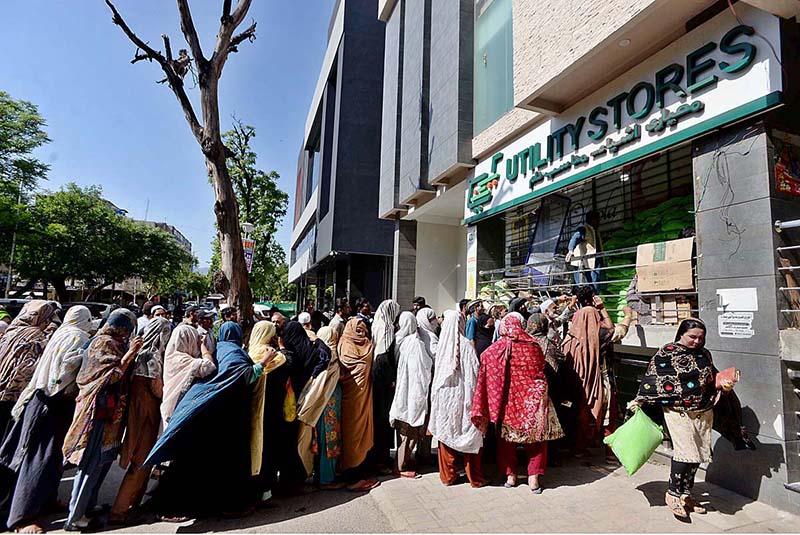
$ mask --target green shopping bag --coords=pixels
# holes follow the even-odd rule
[[[656,425],[642,410],[637,407],[632,417],[629,419],[612,434],[604,438],[604,443],[611,447],[614,453],[626,470],[629,476],[633,475],[646,463],[663,439],[663,432],[661,426]]]

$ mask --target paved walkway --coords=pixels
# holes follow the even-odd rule
[[[419,480],[389,479],[368,494],[358,494],[346,491],[321,491],[290,499],[276,500],[276,508],[260,510],[249,518],[234,520],[203,520],[177,525],[157,522],[111,531],[123,533],[274,532],[424,532],[613,532],[636,533],[693,532],[800,532],[800,518],[699,480],[695,490],[714,509],[705,515],[692,515],[692,523],[682,523],[674,519],[663,503],[668,468],[658,462],[649,462],[631,479],[622,469],[610,470],[604,466],[574,461],[564,467],[550,468],[542,481],[546,491],[540,495],[533,495],[525,482],[512,490],[497,486],[473,489],[466,484],[444,487],[435,472],[426,474]],[[118,486],[120,473],[116,469],[103,487],[103,501],[110,502]],[[69,484],[66,480],[62,486],[62,499]]]

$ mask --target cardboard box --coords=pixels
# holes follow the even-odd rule
[[[675,297],[667,297],[662,300],[663,316],[663,323],[666,325],[678,325],[678,312],[677,301]]]
[[[694,289],[694,280],[692,266],[692,253],[694,237],[664,242],[645,244],[637,246],[637,256],[636,267],[638,278],[638,288],[640,292],[665,292]]]

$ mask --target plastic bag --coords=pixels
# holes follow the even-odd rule
[[[654,423],[645,413],[637,407],[633,416],[609,436],[605,437],[603,442],[609,446],[626,470],[629,476],[633,475],[646,463],[663,439],[663,433],[662,428]]]

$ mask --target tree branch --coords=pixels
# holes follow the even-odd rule
[[[223,5],[223,9],[222,16],[220,20],[221,24],[225,24],[231,22],[231,8],[232,0],[224,0]]]
[[[153,59],[149,54],[145,53],[140,54],[138,47],[137,49],[134,56],[135,57],[131,60],[131,64],[135,64],[139,61],[144,60],[152,61]]]
[[[112,12],[113,16],[112,21],[121,28],[128,38],[140,49],[144,51],[147,56],[157,61],[166,75],[170,86],[183,109],[185,117],[198,143],[203,144],[203,128],[196,116],[192,104],[187,95],[184,87],[182,78],[177,75],[172,65],[160,52],[156,51],[138,37],[130,28],[124,20],[116,8],[110,0],[104,0]],[[142,54],[137,54],[133,62],[140,61]]]
[[[163,68],[166,64],[166,60],[161,53],[155,50],[137,36],[130,28],[110,0],[104,0],[112,12],[112,21],[119,26],[129,39],[140,49],[144,51],[147,56],[159,62]],[[138,61],[137,57],[143,59],[140,54],[137,54],[134,59]]]
[[[198,70],[202,73],[202,65],[207,61],[204,57],[196,29],[194,25],[190,9],[188,4],[188,0],[177,0],[181,23],[181,29],[190,48],[192,54],[198,66]]]
[[[232,23],[234,31],[243,21],[246,16],[252,2],[252,0],[238,0],[236,8],[232,16]]]
[[[223,22],[220,27],[211,61],[216,72],[220,77],[222,72],[224,65],[231,50],[230,46],[232,43],[231,37],[236,29],[242,22],[246,16],[252,2],[252,0],[238,0],[237,5],[231,17],[229,22]],[[234,46],[234,50],[238,44],[247,39],[252,39],[252,37],[243,35],[249,31],[254,37],[255,30],[254,26],[245,31],[239,41]]]
[[[253,42],[256,38],[256,30],[257,22],[253,22],[253,23],[248,29],[232,38],[230,43],[228,46],[228,52],[233,53],[238,52],[238,45],[245,41]]]
[[[173,61],[173,57],[169,38],[166,34],[162,34],[162,38],[165,46],[165,50],[166,58],[170,63]]]

